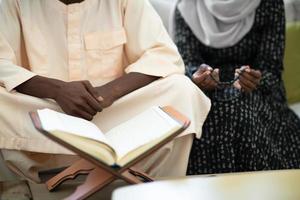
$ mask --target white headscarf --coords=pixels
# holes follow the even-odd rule
[[[177,7],[182,16],[197,38],[205,45],[216,48],[224,48],[233,46],[241,40],[251,29],[254,23],[256,10],[262,0],[178,0],[174,7],[171,15],[170,30],[171,34],[174,35],[175,27],[175,10]]]

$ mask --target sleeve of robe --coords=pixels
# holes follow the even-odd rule
[[[0,3],[0,85],[10,91],[19,85],[36,75],[23,67],[19,66],[21,65],[20,59],[21,61],[25,55],[21,55],[20,50],[21,48],[25,48],[22,43],[21,32],[18,10],[18,5],[17,1],[13,0],[2,0]]]
[[[125,69],[126,73],[137,72],[149,75],[164,77],[177,73],[184,74],[184,63],[175,45],[169,36],[159,16],[150,4],[148,0],[123,0],[124,10],[124,26],[127,36],[127,43],[125,46],[126,55],[129,63],[128,67]]]

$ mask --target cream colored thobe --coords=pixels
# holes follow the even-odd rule
[[[86,0],[81,3],[66,5],[57,0],[2,0],[0,7],[0,108],[0,147],[4,158],[10,167],[19,174],[32,179],[37,179],[32,173],[38,170],[70,163],[68,162],[60,164],[61,158],[56,160],[51,154],[72,155],[73,153],[61,146],[53,142],[35,130],[27,112],[42,108],[49,108],[60,111],[59,107],[54,101],[47,99],[41,99],[16,92],[14,88],[36,75],[54,78],[66,81],[89,80],[95,86],[100,86],[129,72],[139,72],[144,74],[165,77],[127,95],[117,101],[110,107],[95,116],[93,122],[104,132],[153,105],[171,105],[190,118],[192,122],[190,126],[181,136],[149,158],[139,164],[140,168],[155,176],[165,176],[184,175],[186,169],[193,133],[200,137],[202,125],[210,108],[210,101],[204,94],[183,75],[184,65],[176,47],[169,37],[160,19],[147,0]]]

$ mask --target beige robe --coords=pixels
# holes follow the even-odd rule
[[[190,118],[192,122],[190,127],[176,140],[139,165],[144,170],[155,176],[165,176],[184,175],[192,140],[191,132],[200,137],[202,125],[210,108],[210,101],[204,94],[183,75],[184,65],[176,47],[169,37],[160,19],[147,0],[86,0],[81,3],[66,5],[57,0],[3,0],[0,4],[0,125],[0,147],[4,158],[12,169],[21,175],[31,179],[38,180],[34,172],[40,170],[70,164],[65,160],[48,154],[72,155],[73,153],[61,146],[51,141],[34,129],[27,112],[42,108],[49,108],[60,111],[59,107],[53,100],[41,99],[16,92],[14,88],[36,75],[54,78],[66,81],[83,80],[89,80],[95,86],[100,86],[127,73],[134,72],[165,77],[120,99],[111,106],[95,116],[93,121],[99,128],[105,132],[125,120],[153,105],[171,105]]]

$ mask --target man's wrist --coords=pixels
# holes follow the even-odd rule
[[[109,101],[113,102],[122,97],[142,87],[143,87],[156,80],[160,78],[159,77],[147,75],[135,72],[132,72],[110,82],[102,86],[96,88],[98,94]]]
[[[58,92],[62,87],[64,83],[65,85],[65,82],[60,80],[54,79],[49,79],[48,81],[50,82],[46,83],[50,85],[48,86],[52,89],[49,89],[48,98],[55,100],[57,97]]]
[[[119,97],[119,95],[117,91],[114,86],[110,83],[108,83],[102,86],[96,87],[95,88],[96,92],[97,90],[97,95],[100,96],[105,99],[109,98],[112,101],[114,101],[118,99]]]
[[[55,99],[58,90],[64,82],[59,80],[40,76],[36,75],[38,76],[35,76],[23,83],[16,87],[16,90],[21,93],[37,97],[42,98],[46,98]]]

